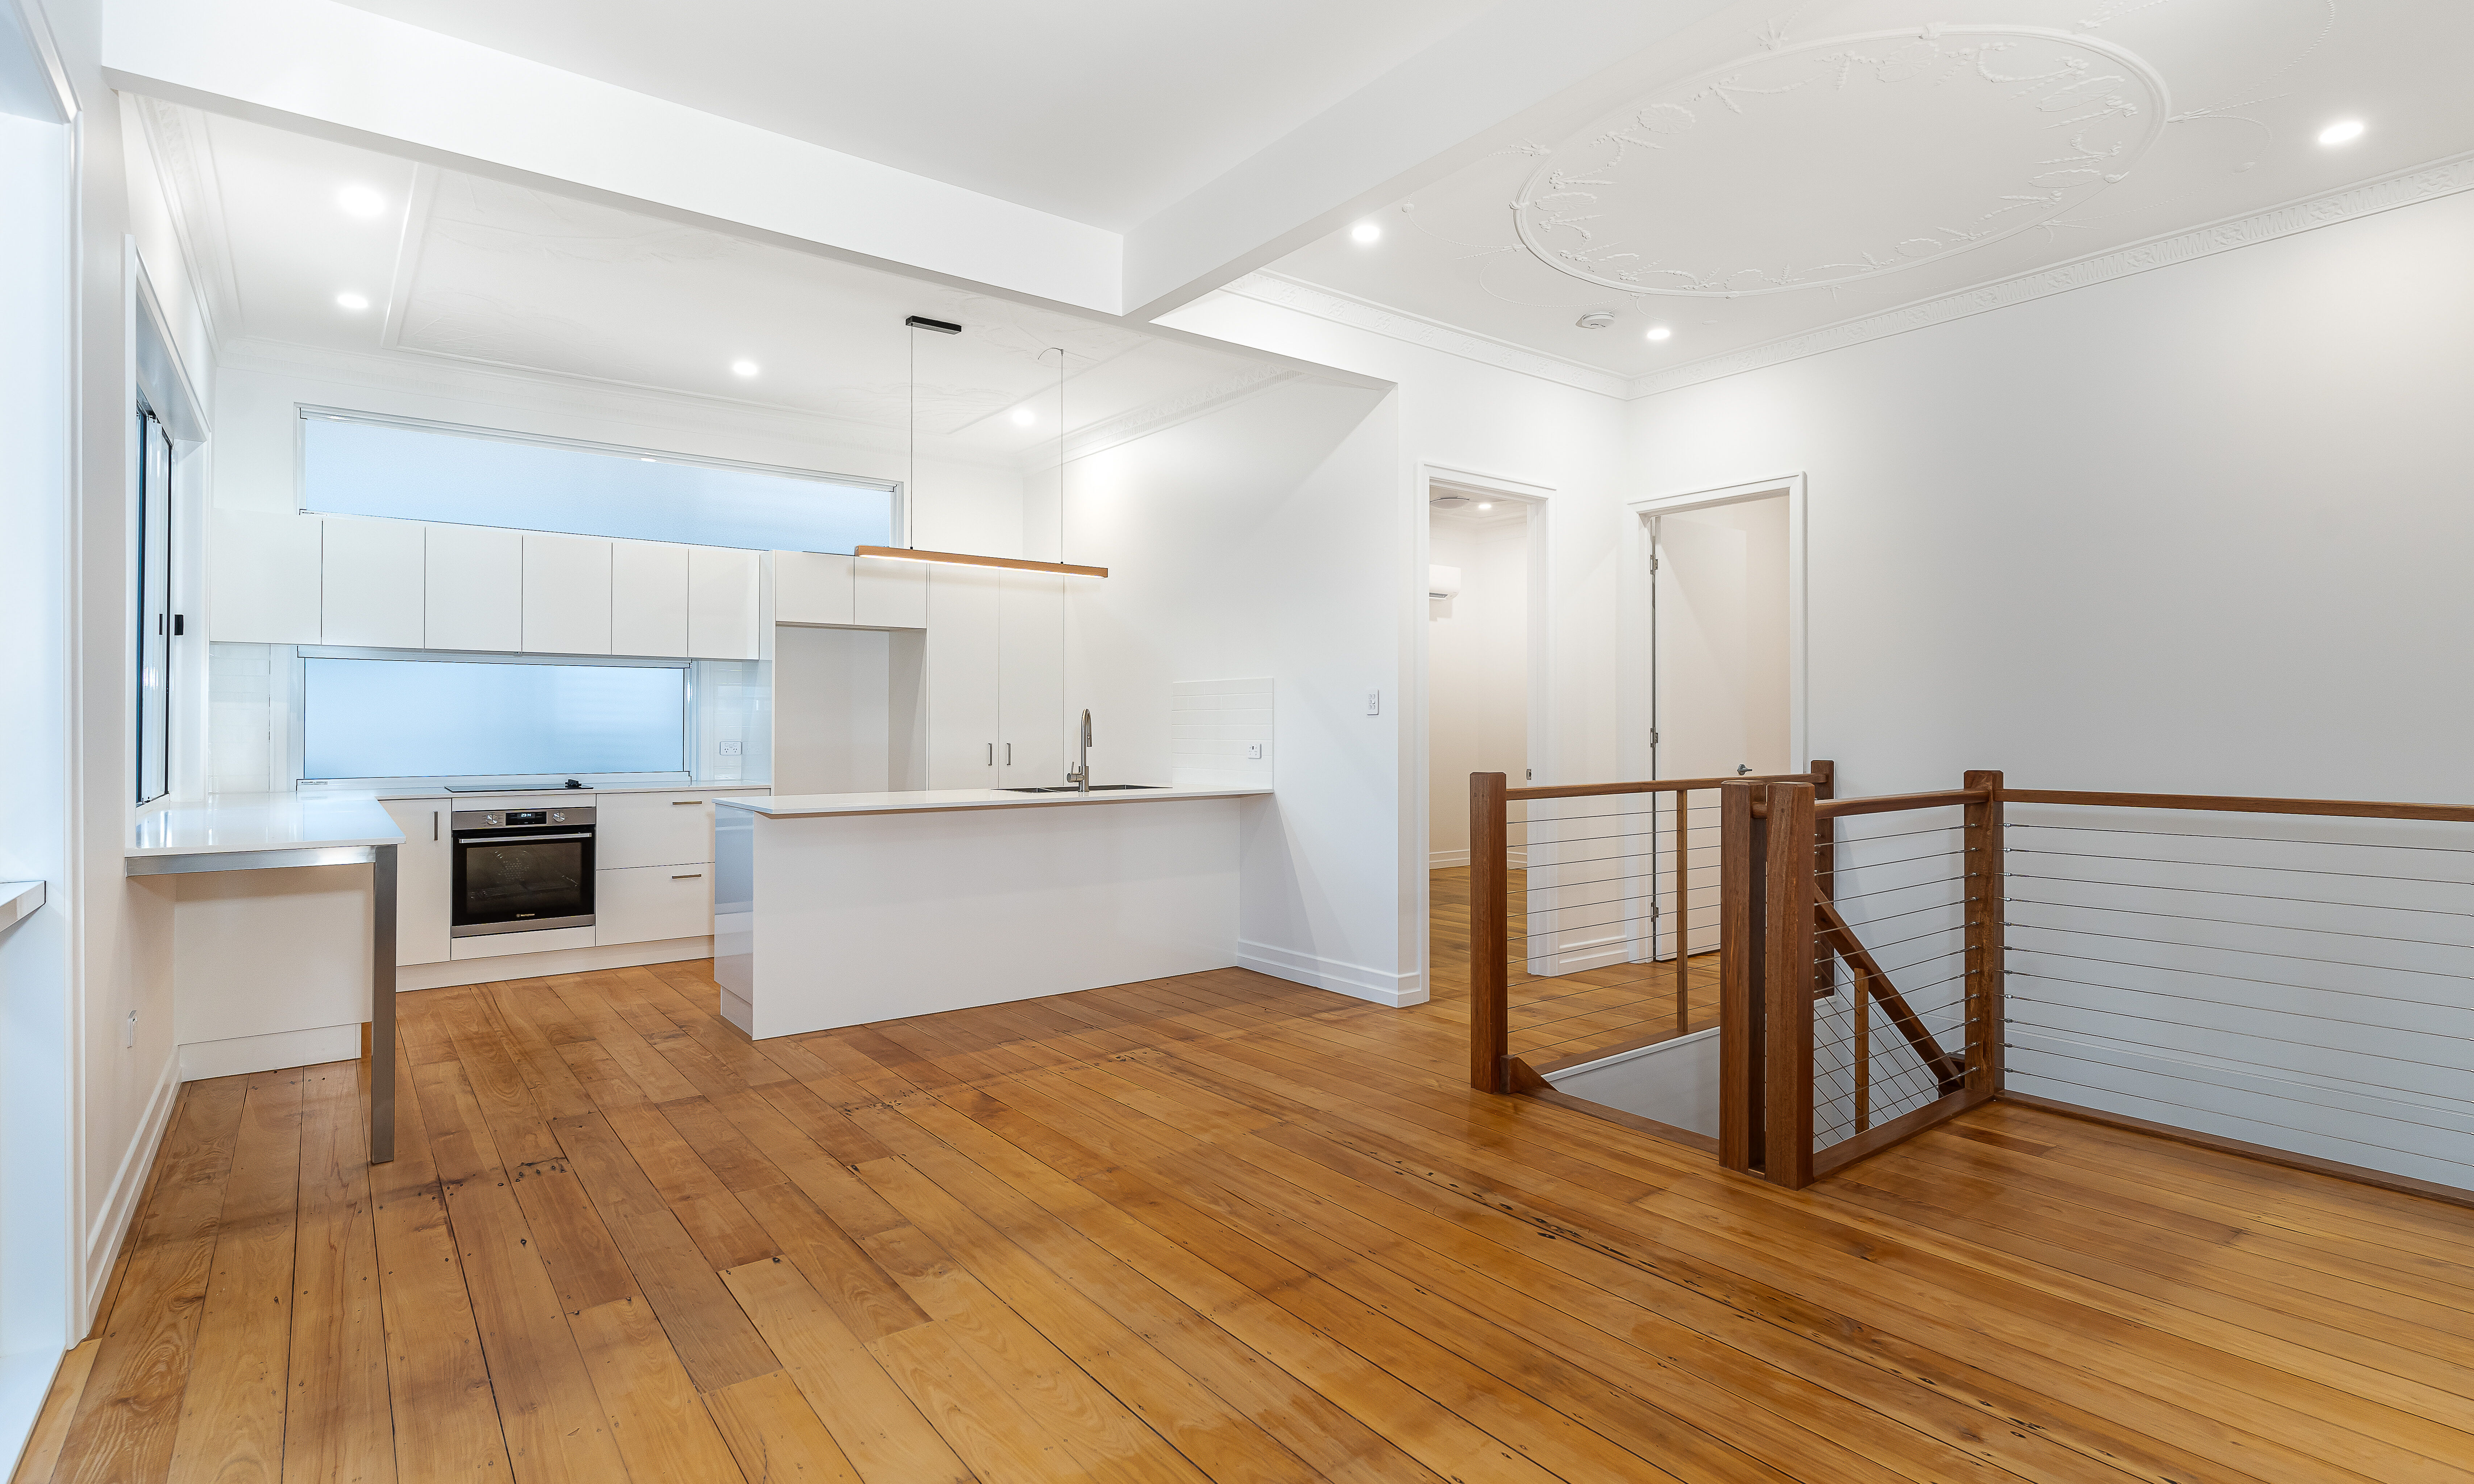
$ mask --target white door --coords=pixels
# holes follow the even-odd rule
[[[442,796],[436,799],[385,800],[382,804],[406,840],[398,850],[397,961],[400,966],[448,962],[450,949],[451,871],[452,845],[449,815],[457,805],[455,799]]]
[[[1655,774],[1661,778],[1723,778],[1790,771],[1787,501],[1783,493],[1657,517],[1651,525],[1656,564],[1653,580]],[[1686,951],[1697,955],[1717,946],[1717,792],[1713,789],[1691,793],[1686,826],[1691,850],[1684,908]],[[1657,862],[1664,924],[1659,955],[1673,954],[1674,817],[1659,810]]]
[[[938,789],[987,788],[998,785],[1002,755],[999,710],[1001,578],[994,569],[935,564],[927,573],[926,679],[928,730],[928,787]]]
[[[611,650],[616,655],[670,658],[689,656],[689,547],[671,543],[621,540],[613,542],[611,587]]]

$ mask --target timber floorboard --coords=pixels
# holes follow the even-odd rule
[[[1435,999],[1394,1011],[1235,969],[757,1043],[719,1021],[707,962],[402,994],[399,1161],[369,1167],[357,1136],[367,1079],[352,1062],[196,1083],[184,1089],[99,1325],[56,1381],[18,1481],[845,1481],[865,1484],[1065,1481],[1931,1481],[2194,1484],[2474,1480],[2474,1229],[2462,1209],[1997,1101],[1795,1193],[1723,1175],[1706,1155],[1534,1099],[1483,1096],[1465,1088],[1467,883],[1445,871],[1434,882]],[[1518,985],[1515,1025],[1540,1062],[1672,1026],[1671,969],[1642,990],[1606,973]]]

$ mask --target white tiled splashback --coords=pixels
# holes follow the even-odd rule
[[[1175,682],[1172,685],[1172,783],[1177,787],[1273,787],[1273,682],[1268,679]],[[1259,750],[1260,757],[1249,757],[1249,750]]]

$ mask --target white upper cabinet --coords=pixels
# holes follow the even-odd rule
[[[310,515],[218,510],[210,517],[208,636],[214,641],[286,644],[321,643],[322,518]]]
[[[754,551],[698,546],[689,548],[688,656],[702,658],[753,659],[759,658],[759,554]]]
[[[322,643],[332,645],[419,649],[424,643],[424,529],[419,523],[329,516],[324,519]]]
[[[521,532],[485,527],[439,524],[426,526],[424,647],[434,650],[513,652],[522,648],[523,537]]]
[[[854,624],[862,628],[915,629],[927,627],[927,587],[929,564],[911,561],[853,558]]]
[[[531,653],[603,655],[612,654],[612,543],[611,539],[527,532],[522,537],[521,650]]]
[[[999,714],[1001,579],[995,569],[936,564],[927,572],[926,682],[927,686],[929,788],[983,788],[995,786],[1004,761]]]
[[[612,568],[611,646],[614,655],[675,658],[689,654],[689,606],[691,548],[678,544],[624,540],[614,544]]]
[[[777,622],[808,625],[845,626],[854,622],[854,558],[840,554],[778,551],[774,553],[775,616]]]

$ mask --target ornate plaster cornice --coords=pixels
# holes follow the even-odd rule
[[[1631,395],[1629,379],[1619,373],[1559,357],[1275,274],[1258,271],[1225,285],[1223,291],[1474,361],[1610,396]]]
[[[2157,269],[2423,202],[2474,188],[2474,154],[2466,154],[2377,180],[2046,269],[1633,378],[1628,394],[1637,399]]]

